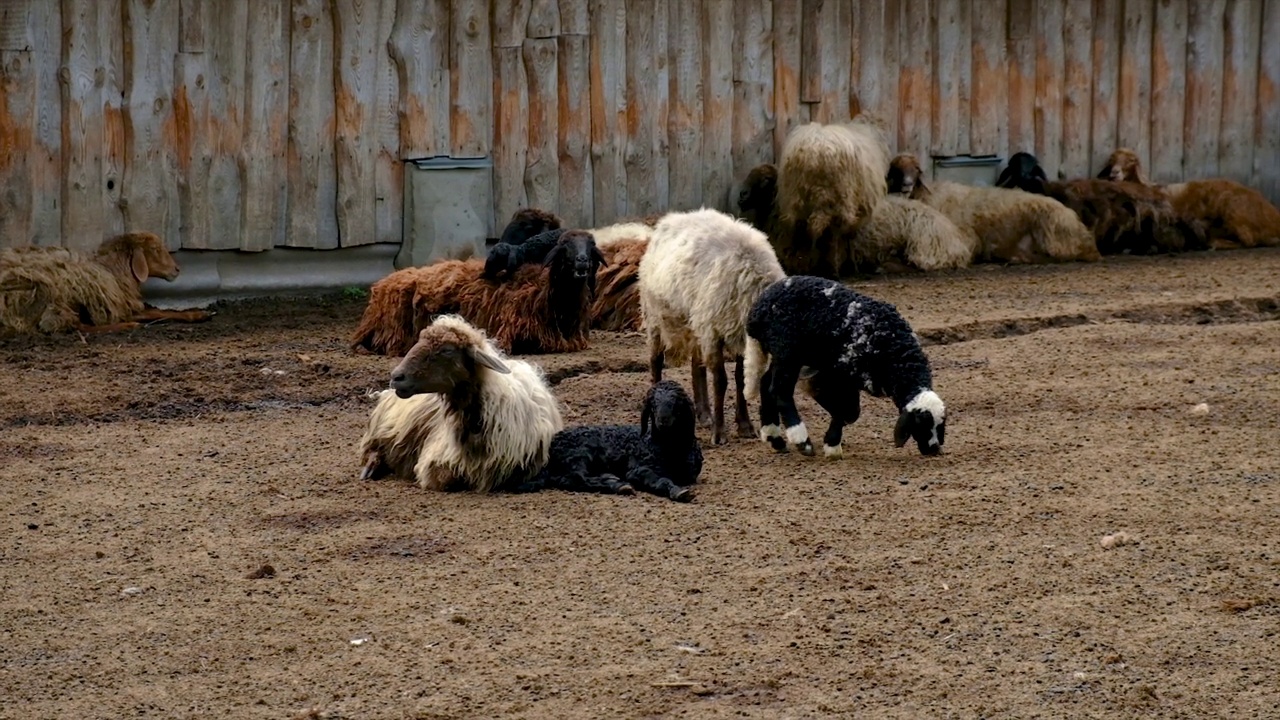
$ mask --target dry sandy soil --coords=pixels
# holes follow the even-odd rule
[[[227,305],[208,325],[151,327],[108,337],[0,341],[0,498],[5,530],[0,552],[0,718],[319,718],[1278,717],[1280,687],[1280,249],[1108,260],[1093,266],[998,268],[857,283],[859,290],[896,303],[928,344],[940,392],[950,407],[945,454],[934,459],[891,446],[892,407],[869,399],[839,461],[775,454],[757,440],[709,448],[699,496],[689,505],[649,496],[436,494],[399,482],[359,482],[355,449],[369,406],[362,394],[384,385],[391,359],[352,355],[344,343],[363,304],[320,300]],[[640,337],[599,335],[584,354],[541,357],[573,422],[634,421],[646,382]],[[826,415],[804,402],[801,413],[820,426]]]

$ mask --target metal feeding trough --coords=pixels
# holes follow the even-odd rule
[[[1004,162],[1001,156],[967,156],[933,157],[933,176],[935,180],[956,182],[968,185],[989,187],[995,185]]]
[[[462,259],[485,254],[487,239],[493,235],[493,194],[492,159],[487,157],[474,158],[434,157],[406,161],[405,175],[403,243],[394,263],[397,268],[425,265],[440,259]]]

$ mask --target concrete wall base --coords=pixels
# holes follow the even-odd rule
[[[144,283],[143,293],[147,302],[159,308],[181,308],[204,307],[220,300],[273,296],[298,296],[340,291],[351,286],[367,290],[370,285],[394,271],[394,260],[401,247],[400,243],[380,243],[366,246],[319,251],[306,249],[278,248],[261,252],[179,250],[173,254],[182,271],[173,283],[153,278]]]

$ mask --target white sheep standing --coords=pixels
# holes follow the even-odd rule
[[[421,331],[418,340],[392,372],[390,389],[380,392],[359,448],[364,464],[361,479],[377,479],[387,475],[415,481],[426,490],[470,489],[479,492],[518,488],[531,479],[546,465],[551,438],[564,427],[559,405],[538,366],[505,357],[482,332],[457,315],[443,315]]]
[[[720,211],[704,208],[692,211],[670,213],[658,220],[639,268],[640,304],[648,341],[652,382],[661,381],[665,361],[678,364],[691,359],[693,396],[701,424],[706,424],[709,412],[706,379],[706,364],[715,371],[715,405],[712,420],[714,445],[724,443],[724,396],[728,384],[724,363],[726,357],[735,357],[736,421],[739,437],[755,437],[743,392],[743,355],[746,339],[745,319],[762,290],[785,275],[765,233]]]

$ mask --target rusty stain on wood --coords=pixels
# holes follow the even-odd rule
[[[529,204],[534,207],[555,209],[559,207],[558,177],[558,144],[559,132],[557,47],[555,39],[529,39],[524,42],[523,55],[528,91],[528,149],[523,175],[526,194]]]
[[[1035,132],[1036,140],[1035,153],[1050,179],[1061,177],[1062,147],[1064,138],[1063,103],[1065,64],[1064,31],[1064,0],[1041,0],[1035,5],[1038,12],[1038,26],[1035,30]]]
[[[1087,174],[1089,167],[1089,150],[1092,124],[1093,78],[1092,57],[1091,0],[1066,0],[1063,19],[1064,55],[1061,161],[1058,171],[1063,178],[1078,178]]]
[[[1258,109],[1255,127],[1255,144],[1253,182],[1273,203],[1280,205],[1280,163],[1275,161],[1280,155],[1280,42],[1264,42],[1261,47],[1258,80]],[[1261,37],[1266,38],[1280,37],[1280,2],[1267,2],[1261,25]]]
[[[1102,0],[1093,0],[1092,54],[1093,82],[1092,114],[1089,158],[1083,174],[1090,176],[1096,174],[1112,150],[1117,147],[1118,120],[1119,51],[1121,42],[1123,4]]]
[[[339,242],[343,248],[376,242],[377,232],[375,219],[376,197],[375,183],[378,137],[374,123],[377,95],[378,63],[374,48],[386,47],[385,38],[379,43],[379,20],[376,0],[333,0],[334,53],[336,58],[335,95],[335,125],[336,207]]]
[[[1217,176],[1219,163],[1219,137],[1221,129],[1221,111],[1213,112],[1208,109],[1222,107],[1222,78],[1224,51],[1224,23],[1226,0],[1197,0],[1189,4],[1186,81],[1183,139],[1184,168],[1194,168],[1196,173],[1203,177]]]
[[[1160,183],[1175,182],[1183,177],[1186,59],[1188,0],[1157,0],[1154,20],[1154,32],[1152,50],[1152,90],[1150,126],[1151,160],[1148,172],[1152,181]]]
[[[971,117],[969,140],[970,152],[974,155],[995,155],[1001,153],[1011,154],[1008,149],[1008,64],[1006,59],[1007,9],[1005,0],[990,0],[973,5],[970,21],[973,40],[971,61],[972,73],[970,106],[968,110]]]
[[[1119,74],[1117,147],[1129,147],[1138,155],[1145,168],[1151,168],[1151,106],[1152,50],[1154,9],[1153,0],[1124,0],[1124,19],[1119,52]],[[1109,154],[1114,148],[1096,148]]]

